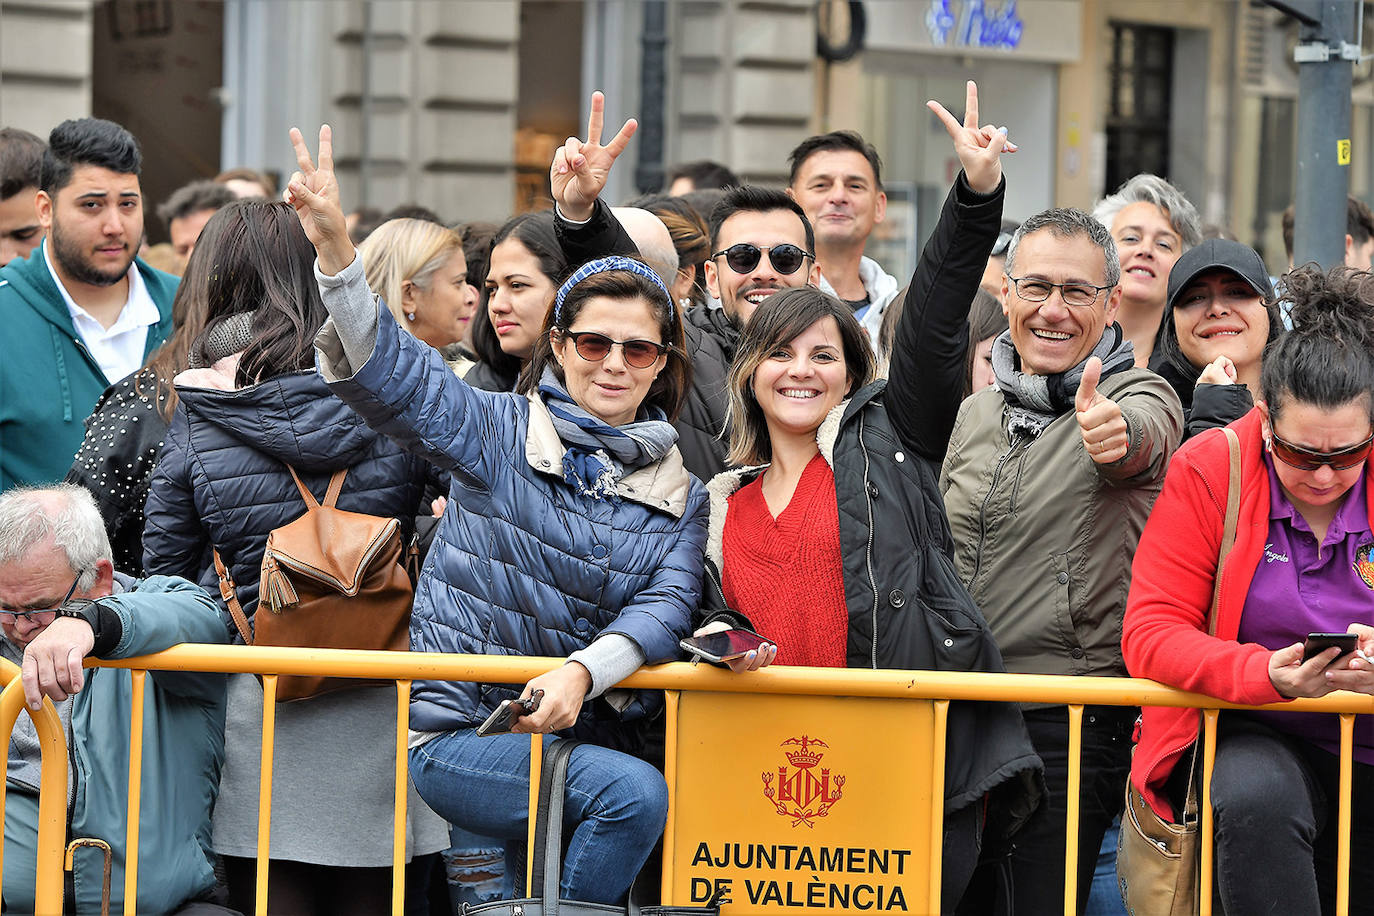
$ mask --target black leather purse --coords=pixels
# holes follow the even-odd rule
[[[537,814],[532,877],[532,888],[542,890],[542,896],[461,906],[462,916],[598,916],[719,916],[719,905],[713,903],[702,906],[637,906],[632,886],[627,904],[622,906],[559,899],[562,857],[563,817],[566,777],[569,759],[578,742],[556,739],[544,754]]]

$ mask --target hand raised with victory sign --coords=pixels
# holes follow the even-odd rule
[[[927,101],[927,107],[940,118],[953,142],[954,148],[970,186],[975,191],[986,194],[996,190],[1002,176],[1000,156],[1004,152],[1017,152],[1017,145],[1008,141],[1006,127],[979,126],[978,96],[976,83],[970,79],[967,83],[965,118],[962,124],[936,100]]]
[[[586,140],[571,137],[556,151],[551,165],[550,180],[552,194],[563,216],[570,220],[583,221],[591,216],[594,203],[606,185],[610,169],[637,129],[637,121],[629,118],[607,145],[600,144],[604,121],[604,95],[598,90],[592,95]]]
[[[1097,389],[1103,367],[1102,359],[1093,356],[1087,360],[1075,399],[1076,417],[1087,452],[1096,464],[1110,464],[1126,456],[1129,449],[1129,433],[1127,424],[1120,408],[1115,402],[1101,394]]]
[[[318,165],[313,161],[299,128],[291,128],[290,135],[299,168],[291,177],[283,198],[294,207],[305,233],[316,249],[321,272],[333,276],[353,262],[355,249],[348,235],[332,158],[332,132],[329,125],[322,125],[319,132]]]

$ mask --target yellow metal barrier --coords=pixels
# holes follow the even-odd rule
[[[1341,713],[1341,790],[1338,856],[1338,913],[1347,913],[1353,715],[1374,713],[1374,697],[1344,693],[1264,707],[1245,707],[1135,679],[774,667],[745,676],[717,669],[677,663],[642,669],[623,682],[623,686],[667,691],[668,724],[666,773],[671,799],[665,842],[663,894],[667,903],[690,903],[691,889],[684,879],[692,851],[677,844],[690,802],[676,793],[693,780],[678,758],[681,747],[704,739],[699,731],[679,733],[678,723],[692,721],[683,696],[736,695],[910,700],[927,709],[923,734],[931,743],[922,768],[926,781],[917,793],[929,810],[887,810],[882,815],[908,817],[915,827],[910,858],[923,879],[923,893],[902,900],[908,912],[938,912],[945,725],[949,700],[1061,703],[1069,707],[1071,744],[1069,827],[1065,874],[1065,913],[1075,913],[1077,786],[1082,714],[1085,705],[1194,707],[1205,710],[1203,808],[1202,913],[1211,910],[1210,774],[1215,752],[1216,710],[1262,708]],[[393,914],[403,913],[405,789],[409,683],[417,678],[518,684],[563,663],[563,659],[223,646],[181,645],[155,655],[118,661],[87,661],[92,666],[132,669],[135,684],[129,794],[131,811],[136,813],[141,784],[142,675],[149,669],[264,674],[264,703],[256,913],[266,914],[276,676],[312,674],[397,681],[397,712]],[[59,722],[50,703],[38,717],[44,753],[38,869],[40,912],[59,912],[60,901],[66,783],[65,748]],[[23,702],[14,667],[0,665],[0,680],[10,683],[0,695],[0,728],[12,727]],[[138,868],[138,828],[136,815],[128,826],[124,912],[135,912]],[[787,900],[747,901],[726,907],[726,913],[773,912],[788,908]],[[822,816],[806,807],[797,823],[810,827]],[[865,738],[876,744],[893,736],[869,730]],[[540,742],[534,736],[532,765],[538,769]],[[815,757],[801,740],[803,762],[812,765]],[[833,781],[822,798],[838,800]],[[765,772],[764,787],[773,786]]]

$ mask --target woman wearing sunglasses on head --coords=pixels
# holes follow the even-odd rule
[[[1236,703],[1259,705],[1346,689],[1374,694],[1374,579],[1370,455],[1374,421],[1374,276],[1339,268],[1329,274],[1299,268],[1284,280],[1295,326],[1265,357],[1257,407],[1229,427],[1239,436],[1239,479],[1231,480],[1228,441],[1221,431],[1203,432],[1176,452],[1136,552],[1123,632],[1123,655],[1131,674]],[[1227,710],[1221,716],[1212,785],[1217,900],[1228,915],[1269,912],[1279,900],[1285,913],[1334,911],[1339,759],[1338,721],[1335,715]],[[1186,795],[1199,719],[1194,709],[1145,708],[1131,781],[1158,815],[1177,822]],[[1355,725],[1354,801],[1356,813],[1374,803],[1374,723],[1362,716]],[[1374,878],[1374,822],[1354,818],[1351,887],[1368,887]],[[1360,653],[1331,648],[1303,661],[1307,633],[1357,632]],[[1233,547],[1218,572],[1228,492],[1239,491],[1239,514]],[[1353,895],[1351,912],[1373,912],[1367,895]],[[1215,590],[1215,635],[1208,635]]]
[[[664,827],[668,790],[655,768],[617,749],[637,749],[644,723],[662,700],[661,692],[605,692],[641,665],[674,658],[699,595],[706,522],[704,487],[684,470],[671,423],[690,381],[681,317],[661,279],[639,261],[614,257],[585,264],[557,290],[516,393],[479,392],[447,370],[438,353],[405,333],[368,289],[345,226],[333,170],[329,127],[323,127],[317,169],[298,131],[291,132],[301,170],[289,184],[289,196],[317,252],[317,278],[330,318],[317,339],[319,368],[333,390],[374,427],[451,474],[450,497],[418,585],[411,625],[411,646],[415,651],[567,657],[566,663],[514,690],[502,685],[417,680],[412,687],[410,769],[416,788],[436,812],[463,828],[523,847],[527,838],[529,733],[558,734],[586,741],[573,752],[567,778],[566,814],[576,827],[564,863],[561,897],[600,903],[620,903]],[[474,732],[504,699],[533,696],[542,691],[539,707],[515,721],[514,733],[479,738]]]
[[[753,629],[775,642],[729,665],[738,672],[776,662],[789,665],[1003,672],[1002,658],[984,620],[953,567],[951,535],[938,488],[938,474],[964,389],[968,310],[997,231],[1004,185],[999,162],[1006,136],[977,127],[976,93],[970,83],[965,126],[936,104],[964,168],[918,265],[896,332],[890,380],[874,383],[875,364],[866,333],[843,301],[812,287],[779,291],[762,303],[744,327],[728,381],[731,463],[750,467],[720,474],[710,482],[711,524],[700,634],[733,625]],[[950,709],[947,737],[942,912],[954,912],[984,847],[994,849],[1028,817],[1040,795],[1040,761],[1032,749],[1016,705],[956,703]],[[972,193],[978,203],[959,206]]]

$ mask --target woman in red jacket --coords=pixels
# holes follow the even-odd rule
[[[1265,356],[1259,404],[1234,425],[1241,449],[1240,508],[1235,544],[1221,572],[1215,637],[1208,630],[1229,481],[1228,446],[1222,433],[1208,430],[1177,452],[1136,554],[1123,634],[1124,657],[1131,674],[1238,703],[1256,705],[1350,689],[1374,694],[1374,580],[1374,505],[1368,458],[1374,436],[1374,275],[1340,269],[1326,275],[1314,269],[1294,271],[1286,280],[1295,328]],[[1226,914],[1333,912],[1339,760],[1338,724],[1334,715],[1237,711],[1222,715],[1212,787],[1217,895]],[[1145,708],[1130,779],[1157,813],[1169,817],[1182,808],[1199,717],[1192,709]],[[1355,805],[1374,803],[1374,723],[1362,716],[1355,731]],[[1365,816],[1355,819],[1352,887],[1369,887],[1374,874],[1374,824]],[[1359,632],[1360,652],[1342,658],[1334,647],[1304,662],[1303,641],[1307,632]],[[1350,912],[1371,912],[1368,895],[1355,894]]]

